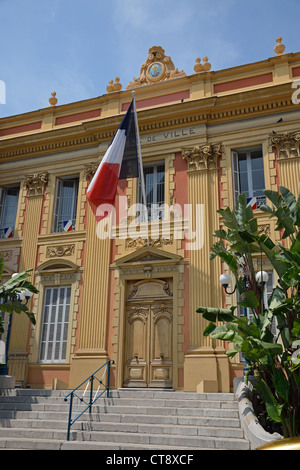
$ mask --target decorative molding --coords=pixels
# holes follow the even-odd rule
[[[72,256],[74,254],[75,244],[70,244],[72,245],[65,245],[51,246],[47,246],[46,255],[47,258],[58,257],[68,256]]]
[[[139,122],[140,132],[151,132],[157,129],[161,131],[164,129],[170,129],[174,126],[186,126],[206,123],[223,122],[229,119],[254,117],[262,113],[273,112],[277,108],[284,110],[295,109],[289,94],[289,97],[273,97],[272,101],[255,104],[244,104],[239,102],[229,109],[215,109],[213,113],[211,108],[193,110],[189,115],[169,119],[157,118],[155,122],[149,121],[144,122]],[[12,159],[16,159],[25,158],[30,155],[42,155],[55,152],[72,150],[78,148],[110,142],[115,135],[113,130],[109,131],[90,131],[82,135],[78,132],[75,138],[73,134],[56,137],[55,131],[53,134],[53,140],[49,141],[45,141],[44,134],[37,133],[30,136],[30,142],[24,142],[25,137],[19,137],[18,143],[13,135],[8,142],[1,141],[0,159],[4,161]],[[81,133],[84,130],[81,125]]]
[[[272,146],[276,148],[278,157],[279,160],[295,158],[300,158],[300,151],[299,147],[300,139],[300,131],[295,132],[286,132],[282,134],[275,134],[270,137],[270,142]]]
[[[42,272],[38,274],[41,276],[41,282],[53,282],[54,285],[59,285],[64,281],[70,281],[71,283],[79,280],[79,273],[61,273],[59,272],[51,274],[47,273],[48,274],[43,274]]]
[[[130,299],[136,294],[138,290],[138,286],[137,285],[133,285],[132,290],[128,296],[128,299]]]
[[[84,165],[84,172],[85,176],[92,178],[96,172],[97,169],[99,165],[99,161],[98,163],[91,163]]]
[[[174,272],[178,271],[178,269],[176,265],[171,265],[165,264],[167,265],[150,266],[148,267],[147,272],[148,273],[152,272],[153,273],[158,272],[156,273],[169,272]],[[122,275],[141,274],[145,275],[145,268],[143,267],[138,267],[134,266],[134,267],[123,268],[123,267],[119,268],[119,273]]]
[[[176,78],[185,77],[186,75],[183,70],[179,71],[177,67],[176,70],[174,64],[169,56],[166,56],[163,48],[159,46],[154,46],[149,49],[148,57],[141,67],[140,71],[140,75],[138,78],[134,78],[126,87],[126,89],[130,89],[151,84]]]
[[[269,236],[270,234],[270,224],[263,224],[265,225],[261,225],[258,227],[258,231],[259,235],[263,235],[262,234]]]
[[[3,257],[4,262],[7,262],[11,260],[13,255],[13,251],[11,250],[7,251],[1,251],[2,259]]]
[[[149,311],[149,309],[148,307],[144,307],[140,305],[137,304],[137,305],[130,306],[129,309],[130,310],[128,314],[128,322],[131,324],[137,317],[139,318],[145,323],[147,319]]]
[[[166,282],[163,287],[163,290],[168,296],[173,297],[173,293],[170,288],[169,285],[169,284],[170,283]]]
[[[169,238],[160,237],[156,239],[149,239],[149,244],[146,239],[139,238],[135,239],[131,239],[131,238],[125,240],[125,249],[129,249],[134,248],[138,249],[146,246],[155,247],[162,247],[168,245],[172,245],[173,243],[173,235]]]
[[[28,190],[28,196],[44,195],[43,194],[45,185],[48,183],[48,172],[44,172],[42,173],[34,173],[36,174],[26,176],[24,182],[25,185]]]
[[[196,146],[192,148],[185,148],[181,149],[182,153],[182,158],[187,161],[189,166],[189,170],[209,170],[218,168],[218,160],[222,155],[222,144],[204,144],[206,145]]]
[[[161,257],[150,254],[148,254],[138,259],[135,260],[139,262],[146,261],[154,261],[161,260]]]

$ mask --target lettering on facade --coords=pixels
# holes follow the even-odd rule
[[[140,136],[140,141],[142,146],[149,144],[157,143],[161,143],[174,140],[178,140],[186,138],[191,138],[197,136],[205,135],[206,126],[203,124],[200,125],[185,127],[173,130],[167,130],[159,132],[143,135]],[[111,142],[106,142],[99,145],[99,151],[104,152],[106,151]]]
[[[202,132],[202,130],[203,126],[195,126],[193,127],[184,128],[173,130],[160,132],[158,133],[148,135],[141,137],[141,143],[144,144],[146,143],[161,142],[177,139],[178,138],[195,136],[200,134],[199,129],[200,127]]]

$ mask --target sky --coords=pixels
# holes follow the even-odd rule
[[[149,47],[161,46],[177,68],[189,75],[193,74],[196,57],[208,57],[214,71],[266,59],[275,55],[274,50],[277,36],[282,36],[287,53],[300,51],[299,19],[300,15],[300,0],[194,0],[0,0],[0,118],[48,107],[48,99],[53,91],[57,92],[58,105],[92,98],[106,94],[106,85],[118,76],[124,90],[129,82],[139,75],[141,66],[147,58]]]

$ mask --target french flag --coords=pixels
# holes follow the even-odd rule
[[[251,206],[252,210],[258,209],[257,208],[257,201],[256,197],[251,197],[253,198],[247,198],[247,206]]]
[[[13,231],[12,227],[7,227],[9,228],[5,228],[4,231],[4,238],[12,238],[13,236]]]
[[[65,232],[69,232],[73,230],[72,220],[67,220],[69,221],[64,221],[64,230]]]
[[[120,179],[134,178],[138,176],[138,158],[136,132],[134,116],[135,108],[133,99],[118,129],[114,138],[106,152],[93,177],[87,189],[87,198],[98,221],[96,210],[100,205],[105,204],[114,206],[118,183]]]

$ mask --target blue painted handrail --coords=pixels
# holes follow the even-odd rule
[[[109,397],[110,371],[110,365],[116,363],[112,360],[109,360],[85,380],[77,387],[70,392],[64,399],[64,401],[68,401],[69,396],[70,398],[69,413],[68,417],[67,440],[68,442],[70,435],[70,428],[85,411],[89,410],[89,414],[91,414],[93,404],[106,392],[106,396]],[[73,417],[72,416],[72,411],[74,396],[79,400],[79,403]],[[79,390],[86,382],[86,386],[83,392],[82,397],[80,397],[76,394],[80,391]],[[99,383],[98,387],[93,398],[94,386],[94,382],[96,379]],[[84,400],[85,395],[88,389],[90,385],[89,401],[88,402]],[[105,368],[102,375],[101,379],[95,376],[102,368]],[[79,408],[83,402],[86,406],[83,410],[79,412]],[[107,371],[107,377],[106,386],[103,380]],[[103,385],[104,389],[100,389]]]

